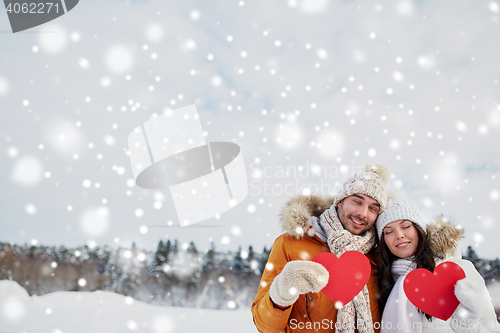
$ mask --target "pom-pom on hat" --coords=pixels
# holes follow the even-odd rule
[[[380,214],[376,221],[376,225],[377,233],[380,239],[383,230],[385,226],[394,221],[401,220],[408,220],[418,225],[426,233],[426,227],[428,223],[421,217],[410,203],[398,195],[397,197],[388,199],[387,206],[384,212]]]
[[[363,194],[375,199],[379,203],[380,207],[379,213],[383,212],[386,206],[387,200],[385,190],[385,186],[389,177],[389,173],[386,167],[381,165],[367,165],[364,170],[365,171],[360,172],[353,177],[347,180],[338,194],[333,204],[334,206],[348,196],[355,194]]]

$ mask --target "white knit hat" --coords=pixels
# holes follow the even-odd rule
[[[401,197],[396,197],[389,200],[386,207],[385,211],[378,216],[376,223],[376,227],[379,238],[380,239],[383,230],[385,226],[394,221],[401,220],[408,220],[419,225],[424,232],[426,232],[426,226],[428,223],[421,217],[410,203]]]
[[[348,196],[355,194],[363,194],[375,199],[379,203],[380,207],[379,213],[384,211],[387,201],[387,197],[385,191],[385,186],[388,180],[389,176],[387,168],[381,165],[366,165],[364,171],[358,173],[353,177],[347,180],[336,197],[333,204],[334,206]]]

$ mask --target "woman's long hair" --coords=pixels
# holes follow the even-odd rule
[[[375,253],[375,257],[378,267],[378,283],[379,289],[378,300],[380,312],[382,314],[389,296],[395,284],[392,273],[392,266],[394,261],[398,259],[388,248],[384,239],[384,234],[383,231]],[[432,272],[434,272],[435,266],[434,256],[429,246],[429,241],[425,232],[416,224],[412,222],[418,233],[418,244],[413,261],[417,264],[417,268],[424,268]],[[429,322],[433,316],[424,313]],[[423,313],[420,309],[419,313]]]

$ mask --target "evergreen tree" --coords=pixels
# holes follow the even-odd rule
[[[138,258],[139,251],[136,246],[135,242],[133,242],[130,252],[131,252],[131,257],[124,260],[124,275],[121,284],[120,288],[120,292],[125,295],[133,295],[138,286],[142,284],[141,275],[141,269],[142,265]]]
[[[37,247],[33,245],[29,249],[28,256],[33,259],[34,258],[37,256],[38,252],[38,251]]]
[[[179,251],[178,240],[176,239],[175,238],[174,243],[172,250],[173,255],[175,256],[177,255]]]
[[[166,244],[165,242],[165,247],[163,255],[166,258],[166,262],[168,262],[170,258],[172,249],[171,241],[169,240],[167,240]]]
[[[245,267],[245,265],[243,259],[241,255],[241,246],[240,246],[235,254],[233,258],[231,268],[232,266],[232,270],[235,274],[239,274],[243,272]]]
[[[54,257],[55,261],[59,264],[65,263],[66,260],[68,255],[68,251],[66,247],[62,245],[61,245],[57,251],[55,252]]]
[[[118,248],[110,253],[110,256],[108,261],[105,265],[104,269],[105,275],[109,276],[109,279],[105,286],[106,290],[110,291],[115,292],[120,289],[120,285],[124,274],[123,265],[123,248]]]
[[[464,257],[464,259],[471,261],[480,274],[484,277],[484,263],[482,259],[480,259],[475,251],[472,247],[473,246],[468,246],[467,250],[467,254]]]
[[[500,259],[498,258],[495,259],[490,261],[491,269],[490,274],[491,272],[491,282],[498,281],[500,281]]]
[[[216,251],[215,246],[213,242],[211,242],[211,247],[203,257],[201,268],[202,269],[202,273],[208,275],[209,278],[212,275],[211,272],[215,271],[217,267],[216,258]]]
[[[168,262],[169,258],[171,245],[169,240],[165,244],[161,239],[156,250],[153,261],[152,266],[150,269],[150,273],[159,273],[163,272],[163,266]]]
[[[258,267],[259,269],[258,257],[254,250],[252,246],[250,244],[248,251],[248,256],[246,260],[246,265],[247,273],[250,274],[258,274],[259,272]]]
[[[264,271],[271,251],[271,249],[267,250],[266,246],[264,246],[263,251],[259,257],[259,271],[260,275],[262,275]]]
[[[468,260],[474,263],[477,262],[479,262],[479,258],[477,254],[473,248],[471,247],[473,246],[468,246],[467,251],[467,253],[465,257]]]
[[[184,264],[189,265],[190,269],[190,272],[188,276],[190,282],[193,283],[197,281],[200,276],[201,260],[200,256],[193,242],[190,242],[190,243],[186,251]]]
[[[190,243],[187,249],[187,253],[191,255],[195,256],[199,253],[198,252],[193,242],[190,242]]]
[[[248,249],[248,254],[247,261],[250,262],[254,260],[256,256],[255,252],[254,251],[252,246],[250,245]]]

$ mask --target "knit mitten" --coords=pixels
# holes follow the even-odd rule
[[[476,270],[471,262],[464,260],[460,260],[455,263],[460,265],[466,274],[466,278],[457,281],[454,291],[457,298],[460,302],[460,304],[452,316],[452,329],[457,333],[470,333],[479,332],[481,327],[481,318],[483,314],[483,306],[491,303],[488,292],[485,286],[484,281]]]
[[[291,261],[286,264],[280,274],[276,276],[270,288],[270,297],[273,302],[280,306],[286,307],[295,303],[300,294],[304,294],[310,292],[316,293],[325,287],[328,282],[329,274],[327,270],[320,264],[310,261],[297,260],[295,261]]]
[[[450,325],[452,329],[455,333],[479,333],[481,326],[480,320],[476,319],[474,312],[468,308],[461,304],[460,303],[456,310],[452,316]]]

